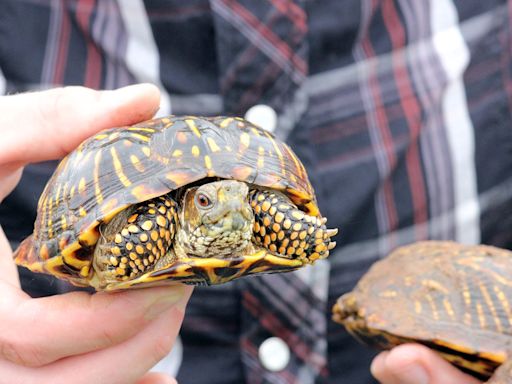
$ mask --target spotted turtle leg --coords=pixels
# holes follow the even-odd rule
[[[298,258],[310,261],[327,257],[336,244],[331,238],[337,234],[337,229],[327,229],[325,225],[327,219],[309,215],[300,210],[289,198],[278,192],[252,189],[249,194],[249,200],[255,216],[254,230],[253,234],[255,243],[267,248],[271,253],[291,258]]]
[[[149,270],[160,258],[167,254],[172,245],[178,220],[177,215],[177,204],[171,197],[164,195],[137,205],[125,211],[120,212],[101,232],[102,236],[95,256],[96,269],[101,271],[108,280],[120,281],[134,278]]]

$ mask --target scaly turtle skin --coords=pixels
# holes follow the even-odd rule
[[[48,273],[80,286],[92,286],[99,290],[123,289],[174,281],[196,284],[214,284],[226,282],[243,275],[293,270],[326,256],[336,244],[330,240],[338,231],[327,229],[318,209],[312,187],[302,164],[288,146],[274,138],[271,134],[240,118],[222,117],[208,118],[171,116],[141,123],[134,126],[106,130],[83,142],[77,149],[62,160],[40,198],[34,233],[21,244],[15,254],[15,262],[34,271]]]
[[[339,298],[333,309],[333,319],[344,325],[349,332],[362,342],[385,350],[406,342],[415,342],[423,344],[437,351],[446,359],[463,370],[481,379],[492,377],[488,383],[512,383],[512,321],[512,252],[489,246],[466,246],[451,242],[433,242],[418,243],[398,249],[386,258],[374,264],[358,283],[354,290]],[[496,368],[501,365],[499,369],[493,374]]]

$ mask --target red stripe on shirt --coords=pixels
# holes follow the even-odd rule
[[[418,142],[421,129],[421,110],[412,87],[403,50],[406,44],[406,39],[404,30],[393,1],[384,1],[382,8],[382,14],[385,25],[390,35],[392,45],[394,54],[392,55],[393,65],[393,70],[395,77],[398,91],[405,119],[410,130],[410,141],[406,155],[406,166],[410,184],[414,216],[414,223],[417,225],[426,222],[428,218],[425,191],[425,184],[421,164],[418,146]],[[417,226],[415,229],[417,239],[424,239],[427,235],[427,229],[423,226]]]
[[[300,56],[296,55],[289,45],[282,40],[275,34],[264,24],[257,19],[252,13],[236,1],[230,0],[221,0],[224,4],[237,14],[249,25],[263,37],[279,51],[281,55],[293,64],[295,68],[305,75],[307,71],[307,64]]]
[[[86,40],[87,54],[84,81],[84,85],[91,88],[98,89],[100,88],[102,63],[101,60],[101,55],[97,46],[91,38],[92,35],[90,31],[90,22],[93,10],[96,4],[96,0],[78,0],[76,14],[78,24],[83,32]]]

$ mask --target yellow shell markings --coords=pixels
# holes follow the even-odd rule
[[[263,147],[261,146],[258,147],[258,152],[257,167],[258,169],[262,169],[264,168],[265,160],[265,151]]]
[[[50,197],[48,200],[48,209],[47,226],[48,234],[49,238],[53,238],[54,236],[52,224],[53,223],[52,219],[53,215],[53,199]]]
[[[131,156],[130,154],[130,160],[132,164],[138,172],[144,172],[145,170],[145,168],[141,161],[136,155],[132,154]]]
[[[96,201],[98,204],[102,204],[103,200],[103,197],[99,182],[100,168],[100,164],[102,151],[97,151],[97,152],[94,158],[94,169],[93,173],[94,185]]]
[[[468,285],[466,279],[463,279],[462,286],[462,295],[465,307],[463,320],[465,324],[469,326],[470,325],[472,324],[472,313],[471,315],[472,307],[471,302],[472,300]]]
[[[478,352],[472,348],[466,346],[461,344],[454,344],[450,342],[444,340],[438,339],[434,339],[435,344],[438,345],[442,346],[450,350],[454,350],[462,353],[470,355],[474,355],[478,354]]]
[[[132,132],[130,135],[131,137],[141,141],[148,142],[150,141],[150,137],[149,137],[145,135],[140,133],[136,133]]]
[[[61,215],[61,228],[62,230],[66,230],[67,228],[67,220],[65,215]]]
[[[260,136],[262,131],[266,133],[268,132],[263,130],[258,129],[253,126],[253,127],[250,128],[254,135],[259,137]]]
[[[212,161],[210,156],[209,155],[205,155],[204,157],[204,161],[206,169],[209,171],[208,174],[210,176],[211,176],[214,175],[209,172],[212,170]]]
[[[221,150],[213,138],[209,137],[206,138],[209,147],[210,149],[213,153],[218,152]]]
[[[482,329],[486,329],[487,325],[485,313],[481,303],[480,302],[476,302],[475,304],[475,308],[477,313],[478,321],[479,319],[480,326]]]
[[[138,126],[134,126],[132,127],[128,127],[127,130],[132,131],[133,131],[140,132],[138,131],[150,133],[154,133],[157,131],[153,128],[143,127]],[[166,122],[169,123],[169,122],[170,121]]]
[[[452,305],[448,298],[444,298],[443,301],[443,306],[446,312],[452,321],[455,321],[456,319],[456,315]]]
[[[87,214],[87,212],[83,206],[80,206],[78,210],[80,218],[81,217],[85,217]]]
[[[507,278],[498,272],[490,270],[485,271],[491,280],[496,281],[496,282],[508,287],[512,287],[512,279]],[[474,268],[477,270],[482,270],[479,268]]]
[[[174,157],[178,158],[183,156],[183,151],[180,149],[176,149],[172,152],[171,156]]]
[[[72,185],[69,192],[69,197],[72,198],[75,194],[76,189],[76,185]]]
[[[292,160],[295,166],[295,169],[298,174],[299,178],[301,179],[305,177],[305,170],[302,164],[291,150],[286,144],[282,144],[282,146]]]
[[[510,305],[505,295],[499,286],[510,287],[512,284],[511,280],[507,278],[497,271],[493,270],[489,268],[485,268],[485,275],[493,287],[493,295],[489,290],[484,282],[481,278],[472,288],[482,293],[477,297],[485,302],[475,304],[476,297],[474,298],[465,278],[462,287],[462,295],[464,300],[465,308],[464,322],[470,325],[474,314],[477,319],[479,324],[489,325],[493,322],[498,330],[502,330],[504,325],[502,324],[503,316],[498,316],[502,309],[507,315],[507,321],[510,327],[511,321],[511,316]],[[474,258],[477,260],[473,260],[466,258],[462,258],[456,261],[460,266],[474,270],[477,274],[481,275],[483,271],[481,266],[477,263],[485,261],[481,258]],[[494,295],[497,300],[493,300]],[[496,309],[499,305],[500,310]]]
[[[123,167],[119,158],[116,150],[115,147],[110,147],[110,151],[112,158],[114,168],[117,176],[121,183],[126,187],[128,187],[132,185],[132,183],[129,179],[124,172]]]
[[[243,146],[244,148],[242,149],[247,149],[250,145],[250,135],[246,132],[242,132],[240,135],[240,142]]]
[[[194,157],[198,157],[200,154],[200,150],[198,146],[197,145],[193,145],[191,149],[191,152]]]
[[[422,285],[427,288],[434,291],[438,291],[445,295],[449,295],[449,290],[440,283],[438,281],[430,279],[425,279],[421,281]]]
[[[226,128],[230,123],[234,121],[234,118],[230,117],[226,118],[219,123],[219,126],[222,128]]]
[[[69,193],[68,195],[70,185],[69,181],[65,181],[63,187],[62,192],[63,200],[69,199]]]
[[[85,191],[85,177],[82,177],[78,183],[78,193],[82,195]]]
[[[61,194],[61,190],[63,186],[60,182],[57,186],[57,187],[54,198],[55,203],[56,207],[60,201]]]
[[[272,145],[276,154],[277,154],[280,163],[280,167],[282,175],[286,177],[286,167],[283,154],[280,149],[277,143],[274,139],[271,134],[265,131],[264,130],[264,135],[268,138]]]
[[[508,326],[511,327],[512,325],[512,314],[511,310],[510,305],[505,294],[500,288],[499,286],[495,285],[493,285],[493,289],[496,296],[498,300],[506,315],[506,319],[508,323]]]
[[[384,290],[378,294],[380,298],[381,297],[388,298],[393,298],[398,296],[398,292],[395,290]]]
[[[185,119],[185,122],[186,124],[194,134],[196,136],[199,138],[201,137],[201,134],[196,124],[195,119]]]
[[[495,324],[498,331],[499,332],[503,332],[503,327],[501,323],[500,317],[499,317],[497,312],[493,301],[485,284],[480,283],[479,286],[481,292],[487,306],[487,307],[492,315],[491,317]]]
[[[431,295],[427,293],[426,295],[425,293],[425,298],[429,305],[430,306],[432,315],[435,320],[439,320],[440,316],[439,315],[439,311],[434,300]]]
[[[65,263],[79,271],[85,266],[89,264],[89,261],[85,261],[74,257],[74,253],[82,247],[78,240],[70,244],[65,248],[61,252],[62,259]],[[90,231],[83,234],[79,237],[80,240],[85,237],[84,243],[88,245],[96,243],[97,237]],[[85,240],[89,242],[85,243]]]
[[[150,148],[146,146],[142,146],[141,149],[141,150],[146,157],[150,157],[151,156],[151,152]]]
[[[116,131],[112,133],[108,136],[108,140],[110,141],[113,141],[117,139],[120,135],[119,131]]]
[[[414,303],[414,310],[417,315],[421,315],[423,309],[421,301],[417,300],[415,300]]]
[[[101,133],[94,136],[94,138],[95,140],[100,141],[105,139],[109,136],[107,135],[109,134]]]

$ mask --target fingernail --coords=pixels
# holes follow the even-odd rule
[[[134,84],[126,86],[110,91],[118,97],[132,97],[135,95],[139,96],[142,93],[149,93],[147,92],[154,93],[152,92],[159,93],[158,87],[152,84],[148,83],[141,83],[139,84]]]
[[[378,354],[373,360],[370,367],[370,370],[373,376],[379,379],[379,377],[384,368],[386,359],[389,354],[389,351],[383,351]]]
[[[429,384],[429,377],[425,369],[421,366],[416,364],[408,367],[402,371],[396,373],[396,377],[399,379],[401,384]]]
[[[143,83],[141,84],[135,84],[127,86],[110,91],[103,91],[112,96],[112,102],[118,105],[124,105],[134,101],[143,97],[146,101],[149,99],[155,99],[156,106],[156,110],[158,110],[158,103],[160,91],[155,85],[147,83]]]
[[[174,287],[170,287],[160,291],[157,295],[152,297],[153,298],[148,299],[148,303],[147,310],[145,314],[145,319],[151,320],[157,317],[164,312],[174,306],[181,309],[186,305],[186,288],[180,285]]]

